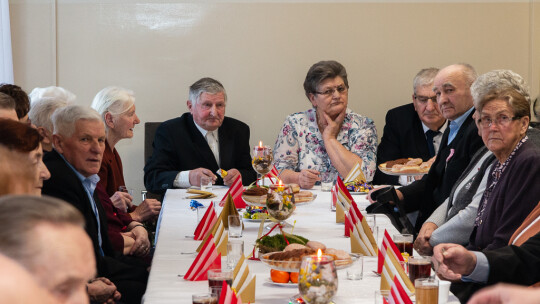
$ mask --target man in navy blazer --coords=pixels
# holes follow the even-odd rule
[[[161,193],[170,188],[186,188],[192,186],[200,186],[201,177],[209,177],[217,184],[224,184],[229,186],[241,175],[244,186],[256,180],[256,174],[252,167],[249,142],[250,130],[246,124],[233,118],[225,117],[225,110],[227,97],[223,85],[215,79],[209,78],[202,78],[190,86],[189,99],[186,104],[190,112],[184,114],[180,117],[163,122],[156,131],[153,144],[153,153],[146,163],[144,179],[146,188],[150,191],[156,193]],[[223,179],[214,173],[220,168],[226,170],[228,174]]]
[[[383,135],[377,150],[377,166],[382,163],[402,158],[421,158],[424,162],[436,155],[444,132],[446,119],[443,117],[437,104],[436,96],[432,89],[433,87],[433,80],[439,70],[436,68],[426,68],[418,72],[413,81],[413,93],[412,97],[413,103],[400,106],[392,109],[387,112],[385,125]],[[385,174],[378,169],[372,183],[379,185],[387,184],[392,185],[399,185],[398,177]]]
[[[477,76],[473,67],[467,64],[454,64],[440,70],[434,80],[434,91],[437,96],[437,102],[444,117],[450,121],[448,126],[443,135],[442,142],[436,158],[429,172],[421,179],[396,191],[401,200],[405,202],[405,206],[408,212],[419,211],[415,227],[416,231],[419,231],[423,223],[431,214],[448,196],[454,184],[469,163],[471,158],[483,143],[473,119],[474,108],[470,88]]]

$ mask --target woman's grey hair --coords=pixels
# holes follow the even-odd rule
[[[53,123],[54,134],[59,134],[66,137],[70,137],[75,130],[75,125],[77,121],[82,120],[99,121],[102,123],[104,123],[101,117],[98,112],[91,108],[79,105],[70,105],[59,109],[54,112],[51,118]]]
[[[426,86],[431,86],[433,83],[434,79],[440,69],[432,67],[430,68],[426,68],[419,71],[414,78],[413,83],[413,90],[415,94],[417,93],[417,89]]]
[[[327,61],[321,61],[311,66],[306,76],[303,86],[304,86],[305,94],[308,99],[310,98],[310,94],[314,94],[317,92],[317,88],[320,83],[327,79],[332,79],[338,77],[338,76],[342,78],[346,87],[349,88],[346,69],[343,65],[338,62],[333,60]]]
[[[206,77],[200,79],[194,83],[189,87],[189,99],[193,105],[196,105],[199,101],[201,93],[216,94],[222,92],[224,93],[224,99],[227,103],[227,94],[222,84],[218,81],[212,78]]]
[[[29,96],[31,103],[31,107],[33,107],[34,103],[38,102],[42,100],[51,100],[62,101],[67,104],[74,103],[76,99],[76,95],[69,91],[61,87],[49,86],[50,87],[41,88],[37,87],[33,89]]]
[[[107,112],[111,113],[115,117],[125,113],[130,110],[133,106],[135,102],[134,92],[130,90],[119,87],[114,86],[110,86],[103,89],[97,93],[92,102],[91,107],[97,111],[102,117],[105,121],[105,115]]]
[[[72,225],[83,228],[85,223],[83,216],[76,208],[62,200],[46,196],[42,197],[26,195],[10,195],[0,198],[0,252],[13,259],[19,262],[29,269],[33,268],[33,259],[39,253],[39,249],[32,245],[32,233],[39,224],[46,223],[57,225]]]
[[[518,74],[510,70],[493,70],[484,74],[480,75],[472,85],[471,88],[471,92],[476,110],[481,112],[487,102],[493,100],[493,96],[497,96],[503,91],[513,90],[518,94],[522,96],[526,102],[529,109],[530,107],[530,97],[527,85],[522,77]],[[511,102],[510,105],[515,110],[514,106]],[[530,109],[528,115],[530,118]]]
[[[41,98],[32,103],[31,108],[29,112],[29,118],[32,123],[37,127],[42,127],[46,130],[51,133],[53,132],[53,126],[51,118],[52,115],[57,109],[62,108],[71,103],[66,100],[62,99],[45,98]]]

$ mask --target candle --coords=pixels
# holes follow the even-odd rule
[[[277,191],[279,191],[283,192],[284,190],[284,186],[281,180],[279,178],[278,180],[279,182],[277,187]]]
[[[322,256],[322,252],[320,248],[319,248],[317,252],[317,261],[320,263]]]

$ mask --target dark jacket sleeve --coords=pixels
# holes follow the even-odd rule
[[[396,119],[393,114],[395,112],[391,110],[386,113],[385,124],[383,131],[383,135],[377,149],[377,160],[376,162],[377,166],[382,163],[392,160],[395,160],[403,157],[399,141],[399,134],[393,126]],[[399,177],[385,174],[377,169],[373,182],[374,184],[379,185],[387,184],[392,185],[398,185]]]
[[[507,246],[494,250],[488,250],[484,251],[489,263],[490,269],[488,280],[488,284],[494,284],[500,282],[504,282],[525,285],[531,285],[540,281],[540,232],[532,237],[519,247],[515,246]]]

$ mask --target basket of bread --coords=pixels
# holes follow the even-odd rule
[[[244,190],[242,196],[243,199],[248,205],[260,207],[266,207],[266,203],[268,188],[264,187],[257,186],[253,186]],[[299,184],[289,184],[285,186],[291,186],[294,195],[294,199],[295,205],[299,205],[313,201],[316,197],[316,195],[309,191],[301,190]]]
[[[428,173],[431,166],[435,159],[435,156],[429,160],[425,162],[419,158],[404,158],[386,162],[379,165],[379,169],[384,173],[391,175],[422,175]]]

